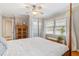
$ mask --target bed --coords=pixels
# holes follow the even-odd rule
[[[68,47],[62,44],[61,44],[47,40],[43,38],[37,37],[32,37],[34,38],[29,38],[16,40],[12,40],[7,42],[5,48],[7,45],[7,49],[6,47],[4,51],[2,54],[2,56],[61,56],[66,52],[68,51]]]

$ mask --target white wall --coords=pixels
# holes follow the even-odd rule
[[[22,24],[23,24],[23,23],[28,25],[29,21],[29,16],[27,14],[26,16],[24,15],[22,16],[15,16],[15,23],[18,24],[16,23]]]

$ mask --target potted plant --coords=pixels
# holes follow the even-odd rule
[[[65,30],[63,25],[59,30],[61,34],[60,36],[59,34],[58,38],[57,36],[58,42],[62,43],[64,40],[64,34]]]
[[[64,37],[62,36],[58,36],[58,38],[57,38],[59,43],[63,43]]]

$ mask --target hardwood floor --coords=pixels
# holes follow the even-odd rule
[[[79,56],[79,52],[75,51],[73,51],[70,53],[69,51],[65,53],[64,56],[75,56]],[[70,55],[70,54],[71,54],[72,55]]]
[[[71,53],[72,56],[79,56],[79,52],[73,51]]]

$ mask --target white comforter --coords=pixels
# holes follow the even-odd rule
[[[60,56],[64,54],[68,49],[67,46],[60,44],[50,41],[46,40],[46,39],[35,37],[37,38],[32,38],[22,39],[10,41],[8,41],[8,48],[4,54],[4,56]]]

